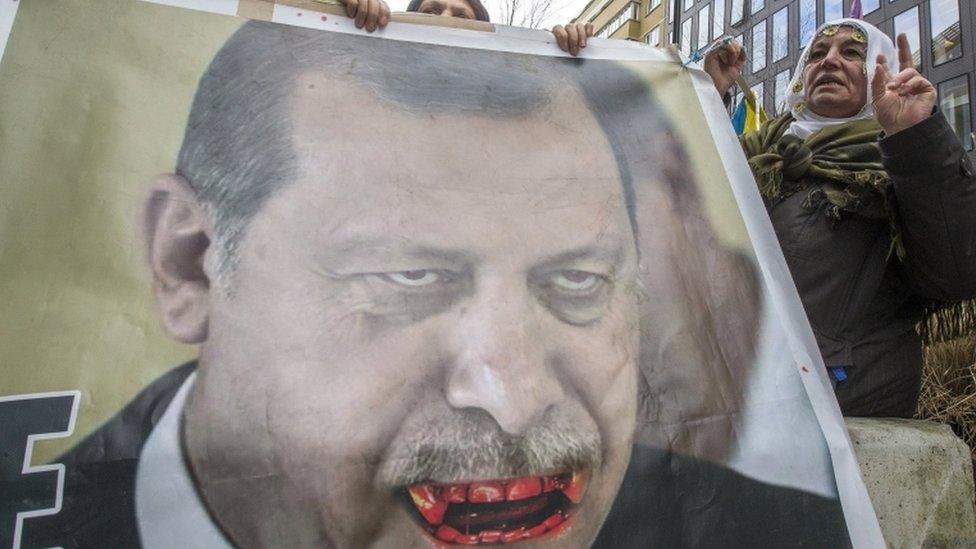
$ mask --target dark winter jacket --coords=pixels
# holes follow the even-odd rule
[[[905,254],[901,259],[893,255],[889,222],[846,213],[839,221],[825,214],[826,203],[803,205],[809,193],[796,193],[780,200],[767,200],[768,212],[827,367],[845,367],[847,378],[837,383],[836,393],[844,415],[911,417],[915,412],[921,381],[922,345],[914,326],[920,319],[922,305],[933,300],[948,302],[971,298],[976,294],[976,179],[972,163],[942,114],[937,112],[927,119],[880,142],[884,166],[892,180],[888,198],[894,201]]]

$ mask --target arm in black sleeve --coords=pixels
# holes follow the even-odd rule
[[[967,299],[976,295],[976,178],[973,166],[959,140],[940,112],[936,113],[916,125],[881,140],[883,163],[891,178],[901,223],[901,234],[906,253],[902,266],[913,289],[922,297],[944,301]]]

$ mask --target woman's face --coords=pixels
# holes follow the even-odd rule
[[[854,116],[865,106],[867,99],[867,80],[865,68],[866,64],[867,44],[854,38],[854,33],[852,27],[842,27],[832,35],[819,34],[815,39],[811,47],[804,70],[803,83],[806,91],[807,107],[816,114],[831,118],[844,118]]]

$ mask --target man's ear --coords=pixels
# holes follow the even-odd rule
[[[149,264],[153,277],[153,287],[165,328],[173,338],[183,343],[194,344],[207,340],[210,301],[211,279],[207,257],[212,250],[212,231],[205,211],[185,179],[178,175],[169,174],[159,176],[152,181],[143,213],[144,238]]]

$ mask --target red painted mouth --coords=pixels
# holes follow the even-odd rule
[[[408,486],[405,490],[417,515],[418,521],[428,534],[441,543],[466,545],[508,543],[539,537],[551,532],[561,531],[568,526],[585,493],[588,477],[588,472],[574,472],[565,474],[447,484],[435,483],[421,483]]]

